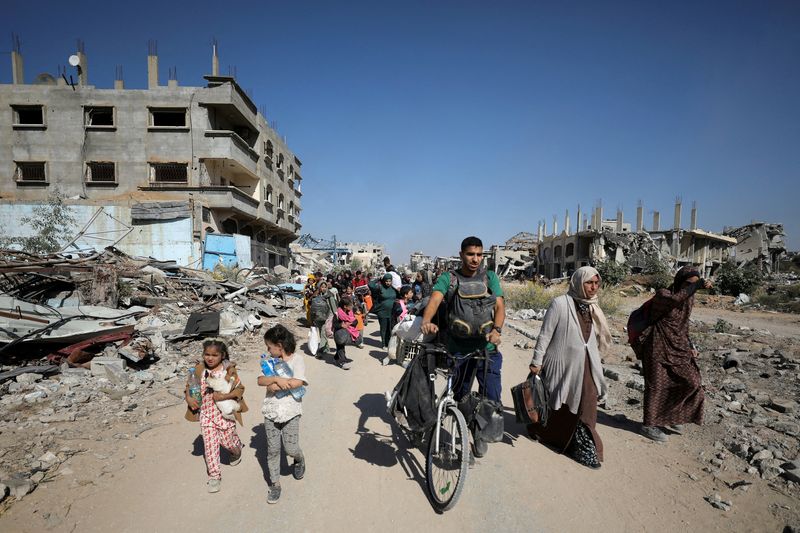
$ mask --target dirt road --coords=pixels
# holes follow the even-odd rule
[[[399,366],[380,367],[375,321],[368,325],[367,348],[348,348],[356,363],[350,372],[307,357],[309,384],[301,426],[301,443],[309,465],[305,479],[295,482],[284,464],[283,493],[278,505],[266,504],[265,441],[260,412],[261,391],[255,384],[261,347],[254,337],[246,354],[237,354],[250,408],[239,431],[246,448],[242,463],[234,468],[223,464],[222,492],[208,495],[198,425],[184,421],[180,404],[149,415],[163,425],[134,438],[113,438],[97,441],[87,434],[83,452],[66,461],[52,481],[43,484],[0,517],[0,531],[155,532],[192,531],[405,531],[418,529],[448,531],[781,531],[785,524],[774,512],[776,506],[796,507],[797,503],[759,482],[737,496],[733,510],[725,512],[714,509],[702,498],[720,489],[719,481],[700,470],[691,428],[686,435],[659,446],[636,435],[637,426],[601,412],[599,431],[605,443],[605,463],[599,471],[590,470],[520,435],[512,410],[507,408],[505,441],[490,446],[489,453],[469,470],[466,487],[455,509],[440,516],[434,512],[425,497],[424,455],[398,435],[386,413],[383,393],[394,385],[403,371]],[[508,388],[524,378],[530,354],[512,345],[523,338],[510,330],[504,338],[504,405],[512,406]]]

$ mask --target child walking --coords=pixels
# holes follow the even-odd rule
[[[188,407],[185,418],[191,421],[199,421],[204,445],[204,456],[207,468],[208,479],[207,484],[208,492],[215,493],[219,491],[221,483],[220,460],[220,447],[227,449],[230,455],[229,465],[234,466],[241,462],[242,443],[236,431],[236,420],[242,425],[241,412],[247,412],[247,407],[243,399],[244,387],[239,378],[234,363],[230,361],[227,346],[222,340],[206,340],[203,344],[203,361],[194,368],[193,373],[200,386],[201,401],[199,401],[190,394],[188,379],[185,390],[185,397]],[[225,419],[215,402],[234,399],[238,401],[240,408],[234,415],[235,420]],[[223,378],[234,386],[229,393],[213,392],[207,385],[206,378]]]
[[[305,363],[302,353],[295,353],[296,343],[294,335],[282,325],[276,325],[265,332],[264,339],[269,354],[273,357],[282,359],[290,367],[293,377],[289,378],[270,376],[259,376],[258,385],[267,388],[266,396],[263,403],[262,410],[267,441],[267,463],[269,478],[267,502],[271,504],[277,503],[281,493],[280,470],[281,444],[286,455],[293,458],[293,477],[298,480],[304,478],[305,468],[304,456],[299,444],[299,425],[302,412],[302,398],[296,399],[291,393],[278,398],[277,393],[281,391],[290,391],[299,387],[308,385],[305,375]]]

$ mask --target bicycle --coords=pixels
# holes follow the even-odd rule
[[[431,373],[431,380],[435,379],[435,373],[446,379],[445,387],[436,397],[436,422],[431,431],[426,458],[426,482],[432,504],[437,511],[442,512],[451,509],[457,502],[463,490],[469,463],[470,446],[469,439],[470,433],[465,419],[458,407],[453,390],[453,382],[457,362],[471,358],[484,358],[483,350],[478,350],[465,355],[456,357],[441,346],[433,345],[425,345],[426,354],[433,353],[437,366]]]

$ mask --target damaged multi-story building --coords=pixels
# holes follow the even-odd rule
[[[552,231],[548,236],[546,223],[540,222],[538,228],[539,244],[539,274],[552,278],[566,277],[579,267],[607,260],[628,264],[634,272],[643,270],[651,258],[669,262],[674,268],[690,264],[702,269],[705,275],[711,275],[729,256],[737,240],[731,237],[703,230],[697,227],[697,207],[692,205],[689,229],[681,228],[682,202],[678,199],[675,204],[674,222],[671,228],[660,229],[660,212],[654,210],[652,227],[648,230],[644,226],[642,203],[637,208],[635,232],[624,220],[624,212],[618,208],[615,219],[604,219],[602,205],[597,205],[591,212],[591,219],[578,207],[575,231],[571,229],[569,211],[565,212],[564,231],[558,232],[558,220],[554,217]]]
[[[785,232],[782,224],[758,222],[753,222],[737,228],[725,228],[723,232],[726,235],[735,239],[736,243],[733,256],[737,264],[742,266],[751,265],[758,267],[762,272],[775,273],[779,272],[779,263],[786,255]]]
[[[239,266],[250,264],[273,267],[288,264],[289,245],[300,233],[302,164],[233,77],[220,75],[217,47],[213,46],[211,75],[204,76],[206,86],[188,87],[178,85],[176,69],[171,68],[168,84],[160,84],[156,43],[150,42],[147,59],[148,88],[142,90],[125,88],[120,66],[112,89],[90,86],[88,60],[81,42],[69,62],[76,68],[77,79],[69,83],[65,71],[60,78],[41,73],[31,85],[24,82],[23,61],[17,41],[11,54],[13,84],[0,84],[0,212],[0,223],[6,237],[24,237],[29,228],[18,223],[58,191],[77,220],[75,232],[83,229],[75,246],[102,248],[112,243],[127,253],[198,266],[209,252],[238,257]],[[207,236],[217,234],[233,235],[229,250],[210,249]]]
[[[539,236],[528,232],[520,232],[509,239],[502,245],[492,245],[489,250],[488,257],[488,268],[495,271],[501,277],[532,277],[537,271],[537,254],[539,243]]]

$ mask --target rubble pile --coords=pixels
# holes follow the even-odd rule
[[[613,258],[619,263],[626,262],[634,269],[641,269],[645,267],[650,259],[664,260],[659,247],[648,233],[644,232],[626,233],[619,233],[605,228],[598,239],[599,245],[603,247],[606,257]]]
[[[212,273],[179,267],[172,263],[129,257],[112,248],[100,253],[74,257],[38,257],[16,252],[1,253],[0,304],[0,501],[19,499],[56,474],[61,463],[82,450],[81,440],[130,439],[160,424],[151,416],[163,408],[183,402],[182,385],[186,372],[200,359],[203,339],[223,336],[234,354],[251,344],[256,352],[263,344],[257,333],[269,319],[284,317],[303,305],[290,284],[283,289],[269,282],[275,279],[263,271],[238,271],[229,279],[216,279]]]
[[[757,477],[800,496],[800,406],[797,401],[800,396],[800,342],[794,337],[777,337],[765,330],[753,330],[746,327],[737,328],[693,323],[693,337],[701,350],[698,361],[703,379],[706,401],[704,426],[689,429],[693,441],[707,443],[697,458],[705,464],[703,470],[727,489],[746,490]],[[640,420],[644,386],[640,363],[636,361],[615,365],[605,365],[604,371],[610,392],[606,408],[621,411],[627,420]],[[732,505],[711,496],[709,503],[720,509]]]

